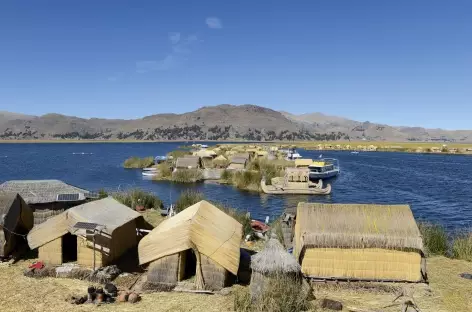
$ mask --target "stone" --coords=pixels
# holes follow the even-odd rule
[[[123,291],[118,294],[118,302],[126,302],[128,301],[129,293],[127,291]]]
[[[139,295],[135,293],[131,293],[128,298],[128,302],[133,303],[135,303],[139,301],[140,300],[140,296]]]
[[[118,291],[117,287],[114,284],[110,283],[106,283],[104,287],[105,294],[109,295],[107,296],[116,297],[117,295]]]
[[[321,302],[321,306],[323,309],[327,309],[337,311],[341,311],[343,308],[343,306],[341,302],[324,298]]]

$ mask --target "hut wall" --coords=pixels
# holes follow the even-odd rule
[[[125,252],[134,247],[138,245],[138,238],[136,232],[136,219],[129,222],[114,230],[112,235],[111,242],[110,261],[115,260],[124,254]]]
[[[204,283],[206,289],[215,290],[220,290],[230,284],[231,275],[228,271],[205,255],[201,254],[201,265]]]
[[[372,280],[404,281],[417,282],[422,280],[421,269],[421,255],[416,252],[409,252],[376,248],[362,249],[320,248],[307,248],[301,263],[303,273],[311,277],[349,279]]]
[[[83,237],[77,236],[77,262],[79,265],[91,268],[94,266],[94,251],[95,253],[95,267],[98,268],[103,266],[107,264],[107,259],[106,255],[102,252],[100,247],[96,247],[96,250],[93,249],[93,243]]]
[[[185,270],[180,268],[180,259],[181,253],[177,253],[172,255],[166,256],[154,261],[150,264],[147,276],[147,282],[152,284],[158,288],[158,289],[167,290],[174,288],[177,284],[179,280],[179,271],[184,272]]]
[[[40,260],[45,262],[45,263],[54,265],[58,265],[62,264],[62,237],[60,237],[38,248],[38,255]]]

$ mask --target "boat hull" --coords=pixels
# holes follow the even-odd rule
[[[320,172],[310,172],[309,175],[310,180],[328,179],[336,177],[339,174],[339,170],[334,170],[332,171],[324,172],[318,173]]]

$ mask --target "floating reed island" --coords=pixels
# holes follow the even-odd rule
[[[218,311],[318,311],[320,307],[337,306],[349,311],[396,311],[413,306],[425,311],[470,311],[472,286],[469,278],[472,244],[472,236],[464,234],[455,239],[449,238],[440,226],[417,224],[408,205],[379,205],[299,203],[296,216],[283,215],[278,221],[281,225],[271,224],[271,229],[259,242],[246,241],[251,221],[245,213],[206,201],[200,193],[184,193],[176,215],[161,216],[162,201],[151,194],[138,190],[108,195],[104,192],[81,202],[40,224],[33,225],[33,215],[26,200],[9,187],[7,192],[0,191],[0,211],[7,216],[0,221],[4,239],[0,241],[9,247],[2,250],[1,257],[9,262],[0,262],[0,279],[5,280],[0,297],[5,311],[35,310],[39,301],[45,303],[45,311],[69,311],[84,310],[63,300],[72,293],[86,291],[91,282],[104,285],[113,282],[119,290],[142,294],[142,298],[135,310],[122,304],[110,304],[102,309],[113,311],[148,310],[152,309]],[[404,294],[396,308],[384,310],[399,294]],[[12,228],[27,239],[12,239]],[[24,247],[33,249],[26,254],[16,253]],[[330,287],[330,280],[336,280],[335,287]],[[405,295],[411,289],[413,296]],[[293,243],[293,253],[288,243]]]

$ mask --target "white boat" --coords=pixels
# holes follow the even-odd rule
[[[314,162],[307,168],[310,170],[309,175],[309,180],[319,180],[332,178],[336,176],[340,173],[340,168],[339,163],[337,159],[329,158],[324,158]]]
[[[351,154],[359,154],[359,152],[357,151],[352,151]]]
[[[302,158],[302,156],[295,150],[297,149],[289,149],[286,157],[286,160],[293,160]]]
[[[150,168],[144,168],[141,170],[146,171],[157,171],[157,168],[153,167],[148,167]]]
[[[152,177],[157,175],[157,172],[155,171],[143,171],[142,174],[144,177]]]

